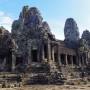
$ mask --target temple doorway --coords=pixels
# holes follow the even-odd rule
[[[17,66],[18,65],[23,64],[23,58],[21,57],[16,57],[16,61],[15,65]]]
[[[68,64],[70,64],[71,66],[72,62],[71,57],[73,56],[67,55],[67,60]]]
[[[47,58],[47,45],[44,45],[44,54],[46,60]]]
[[[58,62],[58,56],[57,55],[59,54],[55,53],[54,54],[54,58],[55,62]]]
[[[11,51],[6,57],[6,71],[10,72],[12,69],[12,56]]]
[[[65,54],[61,54],[60,57],[61,55],[61,63],[62,65],[66,65],[65,56]]]
[[[33,62],[37,62],[38,61],[37,56],[38,54],[37,49],[35,49],[31,51],[32,61]]]
[[[77,61],[76,56],[73,56],[73,64],[76,65],[77,65]]]

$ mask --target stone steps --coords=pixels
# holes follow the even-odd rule
[[[59,72],[59,68],[57,64],[57,63],[52,60],[51,60],[49,64],[50,64],[50,68],[51,72]]]
[[[31,73],[47,73],[51,70],[49,70],[49,65],[45,63],[34,63],[32,64],[31,64],[27,71]]]
[[[8,85],[13,84],[14,85],[15,84],[16,85],[21,82],[22,82],[22,75],[14,73],[7,72],[5,73],[1,72],[3,73],[0,73],[0,83],[1,85],[5,84],[5,86]]]
[[[72,77],[74,78],[79,77],[80,73],[78,69],[79,68],[74,68],[71,66],[72,67],[68,66],[63,66],[65,67],[61,67],[61,71],[65,77],[69,78]],[[76,71],[76,69],[77,69],[77,70]]]

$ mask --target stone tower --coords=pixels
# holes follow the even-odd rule
[[[65,41],[66,45],[70,48],[77,48],[78,44],[79,36],[79,32],[78,27],[74,19],[72,18],[68,18],[65,23],[64,32],[65,37]]]
[[[51,41],[54,41],[55,39],[54,35],[51,32],[49,26],[47,22],[43,21],[43,19],[39,11],[36,7],[33,7],[29,8],[28,6],[24,6],[20,14],[19,19],[14,21],[12,27],[12,34],[13,40],[14,38],[18,46],[17,54],[16,58],[17,58],[16,64],[18,65],[16,66],[21,66],[17,64],[21,64],[21,63],[27,66],[27,64],[31,64],[33,62],[44,62],[44,61],[46,62],[50,60],[51,60]]]

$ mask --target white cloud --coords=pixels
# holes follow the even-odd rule
[[[0,16],[3,16],[4,14],[4,12],[0,11]]]
[[[11,31],[11,27],[13,20],[11,17],[4,12],[0,11],[0,26],[4,26],[7,30]]]

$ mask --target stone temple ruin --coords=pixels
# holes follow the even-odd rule
[[[88,41],[83,38],[80,38],[79,35],[79,30],[77,25],[74,19],[72,18],[68,18],[66,21],[64,31],[65,39],[64,41],[58,40],[55,37],[51,32],[50,28],[47,22],[45,21],[43,21],[43,19],[39,11],[36,7],[33,7],[29,8],[28,6],[24,6],[21,12],[20,11],[19,19],[14,21],[12,25],[12,28],[11,33],[10,33],[2,27],[0,29],[0,72],[0,77],[2,82],[6,81],[9,82],[13,82],[15,81],[22,82],[25,84],[31,84],[38,83],[36,84],[43,83],[55,83],[53,84],[60,83],[64,83],[63,79],[64,80],[66,80],[69,78],[80,78],[82,73],[88,77],[90,73],[89,71],[90,53]]]

